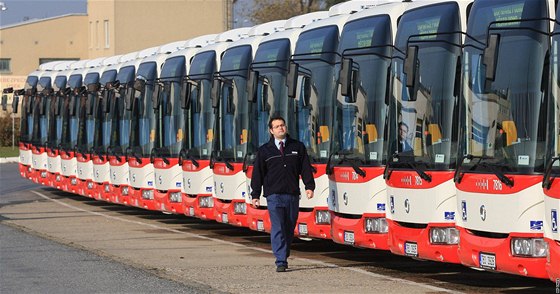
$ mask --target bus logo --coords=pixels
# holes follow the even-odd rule
[[[557,211],[556,209],[552,209],[551,212],[551,224],[552,232],[554,233],[558,233],[558,224]]]
[[[344,204],[347,205],[348,205],[348,196],[346,192],[343,194],[343,196]]]
[[[463,200],[461,203],[462,219],[463,221],[467,221],[467,206],[466,201]]]
[[[409,199],[406,199],[404,203],[405,211],[407,213],[411,212],[410,211],[410,206]]]
[[[489,186],[488,179],[480,179],[482,180],[478,180],[475,182],[475,186],[480,189],[487,190],[489,190]]]
[[[484,205],[483,204],[480,208],[480,214],[482,221],[485,221],[487,216],[486,213],[486,209]]]

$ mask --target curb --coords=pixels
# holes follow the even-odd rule
[[[5,163],[15,163],[19,162],[19,157],[9,157],[7,158],[0,158],[0,164]]]

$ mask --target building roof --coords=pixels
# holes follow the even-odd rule
[[[0,30],[5,29],[32,24],[42,22],[44,22],[61,18],[69,17],[74,16],[87,16],[87,13],[73,13],[69,14],[66,14],[47,18],[39,19],[32,19],[18,23],[4,26],[0,28]]]

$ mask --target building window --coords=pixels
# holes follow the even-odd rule
[[[92,21],[90,21],[89,24],[89,31],[90,37],[89,48],[92,49],[94,45],[94,26]]]
[[[110,47],[110,43],[109,26],[109,20],[104,20],[104,24],[105,42],[105,48],[109,48]]]
[[[40,57],[39,62],[40,65],[46,63],[56,61],[76,61],[81,60],[78,58],[41,58]]]
[[[0,58],[0,73],[10,73],[11,71],[11,59],[9,58]]]
[[[96,43],[96,48],[98,49],[100,48],[99,33],[99,21],[96,21],[95,35]]]

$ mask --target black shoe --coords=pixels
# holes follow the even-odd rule
[[[277,266],[276,271],[277,272],[286,272],[286,268],[288,267],[285,266]]]

